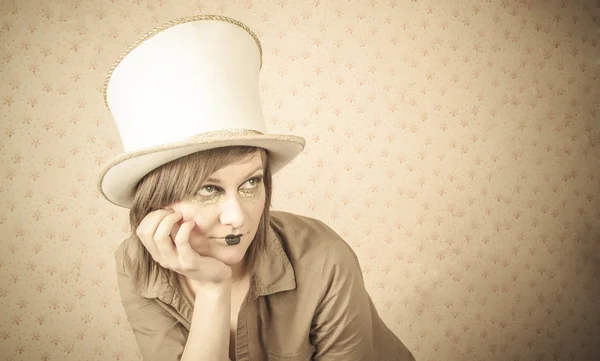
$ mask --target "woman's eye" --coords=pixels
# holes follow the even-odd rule
[[[241,188],[244,189],[253,189],[255,188],[261,183],[262,179],[261,177],[255,177],[248,180],[243,184]]]
[[[217,191],[216,187],[211,185],[207,185],[207,186],[202,187],[200,191],[198,193],[199,195],[208,196],[213,195]]]

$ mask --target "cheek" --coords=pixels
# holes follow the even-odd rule
[[[175,203],[167,207],[172,209],[176,212],[178,212],[182,214],[182,220],[178,223],[182,223],[187,221],[193,219],[192,214],[193,214],[192,209],[190,206],[185,203],[179,202],[181,203]]]
[[[193,204],[190,204],[186,202],[181,202],[183,203],[178,203],[171,206],[172,209],[182,214],[182,220],[178,223],[181,224],[187,221],[193,220],[196,224],[193,232],[205,233],[203,231],[209,228],[214,224],[215,220],[218,220],[218,215],[217,206],[211,207],[199,207]]]
[[[263,212],[265,204],[265,195],[263,191],[262,193],[250,197],[242,198],[241,201],[245,209],[247,215],[249,215],[253,218],[260,218]]]

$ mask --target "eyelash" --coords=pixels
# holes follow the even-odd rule
[[[255,176],[245,181],[243,184],[247,183],[251,181],[255,181],[256,182],[255,186],[258,186],[263,180],[263,176]],[[207,187],[211,187],[216,191],[221,191],[223,190],[219,187],[214,185],[210,185],[210,184],[202,187],[201,190],[203,190],[207,188]]]

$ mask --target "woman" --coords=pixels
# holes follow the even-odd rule
[[[320,221],[284,212],[270,212],[272,174],[291,162],[304,148],[305,140],[297,136],[266,134],[258,92],[258,75],[262,62],[262,50],[257,36],[242,23],[227,17],[207,15],[175,20],[152,31],[129,48],[111,69],[105,85],[105,100],[115,120],[125,151],[103,167],[99,182],[99,190],[112,203],[130,209],[131,233],[115,253],[119,288],[124,308],[145,360],[414,360],[413,356],[381,320],[365,288],[358,260],[349,246],[333,231]]]

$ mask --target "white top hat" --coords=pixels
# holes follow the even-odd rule
[[[305,140],[299,136],[267,134],[260,101],[258,77],[262,62],[262,49],[258,38],[246,25],[228,17],[213,15],[201,15],[172,21],[151,31],[127,49],[111,69],[105,83],[104,92],[106,105],[110,109],[122,141],[124,152],[107,163],[101,171],[98,184],[99,190],[112,203],[127,208],[131,206],[136,186],[141,179],[152,170],[172,160],[200,151],[219,147],[240,145],[261,147],[268,150],[273,174],[296,157],[304,148]]]

